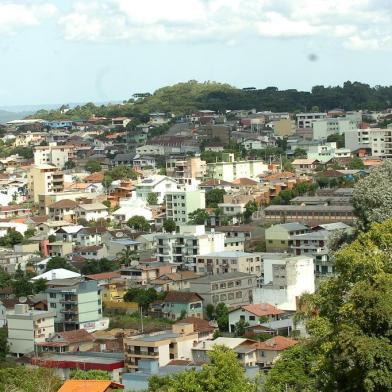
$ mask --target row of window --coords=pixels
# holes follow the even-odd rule
[[[213,303],[216,303],[228,300],[234,300],[234,298],[238,299],[242,298],[243,295],[241,291],[236,291],[238,292],[233,292],[226,294],[217,295],[213,295],[212,300]]]

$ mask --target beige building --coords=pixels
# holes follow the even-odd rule
[[[206,173],[206,161],[200,159],[200,157],[186,157],[188,158],[179,159],[173,158],[166,161],[166,172],[168,176],[173,177],[180,180],[184,179],[197,179],[202,180]]]
[[[65,163],[69,160],[72,160],[74,157],[74,146],[59,145],[61,146],[38,146],[34,147],[34,165],[50,164],[54,165],[60,169],[64,168]]]
[[[294,120],[286,119],[280,119],[272,122],[272,126],[274,131],[274,135],[278,137],[284,137],[293,135],[296,131],[296,125]]]
[[[46,164],[34,166],[30,169],[28,176],[28,181],[29,191],[35,203],[39,203],[39,196],[45,194],[51,194],[61,192],[64,190],[64,176],[62,172],[55,166]]]
[[[34,352],[35,348],[38,343],[44,342],[55,334],[54,325],[54,312],[34,310],[30,310],[28,304],[16,304],[14,310],[7,311],[8,333],[8,341],[10,352],[18,356]]]
[[[139,361],[148,359],[158,361],[160,367],[166,365],[172,360],[177,359],[190,360],[192,357],[192,346],[198,342],[198,333],[194,331],[193,324],[178,323],[172,325],[172,330],[161,331],[153,333],[134,336],[124,338],[125,360],[125,366],[129,372],[136,372],[139,368]]]

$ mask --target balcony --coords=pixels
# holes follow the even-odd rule
[[[159,356],[159,352],[155,351],[149,351],[151,352],[143,351],[127,350],[127,354],[128,356],[146,358],[157,357]]]
[[[65,297],[59,301],[62,303],[77,303],[78,301],[77,296],[70,296],[66,295],[67,296],[63,296]]]
[[[76,307],[72,307],[70,308],[66,308],[61,310],[60,312],[66,314],[77,314],[78,312],[78,308]]]

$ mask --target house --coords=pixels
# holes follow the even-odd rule
[[[7,312],[8,336],[8,343],[10,352],[18,356],[30,353],[33,353],[37,344],[44,341],[54,335],[54,318],[55,314],[52,310],[48,311],[32,310],[29,309],[29,305],[25,303],[15,304],[14,309]]]
[[[83,226],[79,225],[74,225],[70,226],[64,226],[60,228],[55,232],[56,240],[58,241],[71,242],[75,242],[76,240],[77,234],[82,228],[83,230]]]
[[[94,346],[94,338],[90,333],[83,329],[80,330],[59,332],[56,333],[45,342],[41,342],[37,344],[37,350],[40,352],[51,352],[55,353],[78,352],[91,351]]]
[[[229,331],[234,333],[235,326],[241,319],[250,326],[254,326],[267,323],[275,320],[279,320],[285,312],[269,304],[263,303],[255,304],[243,305],[235,309],[229,311]]]
[[[208,321],[197,317],[186,317],[186,318],[176,321],[175,324],[193,324],[194,331],[198,333],[198,341],[200,342],[204,340],[211,340],[215,331],[217,328],[213,326],[210,325]]]
[[[47,220],[47,221],[40,223],[36,226],[37,228],[38,233],[41,235],[49,236],[56,233],[60,228],[72,226],[73,225],[69,222],[65,221],[57,221]]]
[[[248,304],[253,302],[253,291],[255,290],[257,283],[257,276],[245,273],[237,272],[233,272],[222,275],[212,275],[193,280],[190,283],[190,291],[198,293],[204,300],[204,305],[213,304],[215,307],[218,303],[222,302],[229,306]]]
[[[302,223],[296,222],[290,223],[285,223],[273,225],[266,229],[265,232],[266,252],[271,252],[288,251],[293,243],[293,236],[310,232],[310,228]]]
[[[146,201],[147,201],[149,194],[153,193],[157,195],[158,200],[158,204],[163,203],[165,195],[169,192],[177,190],[178,183],[172,178],[166,176],[160,175],[156,175],[140,180],[136,185],[136,196]]]
[[[120,273],[123,278],[130,280],[131,284],[139,285],[143,286],[148,284],[152,281],[154,281],[159,277],[165,274],[175,273],[177,269],[177,265],[167,263],[155,262],[149,262],[147,263],[140,263],[135,266],[125,267],[120,270]]]
[[[201,276],[192,271],[179,270],[178,272],[166,273],[158,277],[157,279],[150,281],[150,285],[151,285],[158,291],[182,291],[189,290],[191,280],[196,279]]]
[[[118,257],[121,252],[127,251],[134,252],[138,251],[140,243],[137,241],[126,238],[121,238],[117,239],[109,240],[107,245],[108,249],[108,255],[107,257],[112,260]]]
[[[79,246],[85,247],[88,246],[101,245],[103,242],[103,238],[107,231],[106,227],[99,226],[94,227],[83,227],[76,232],[75,243]]]
[[[77,278],[81,276],[79,273],[62,268],[57,268],[43,273],[32,278],[31,279],[32,281],[36,281],[42,279],[46,279],[44,280],[49,281],[57,279],[62,279]]]
[[[298,341],[282,336],[276,336],[263,342],[259,342],[254,345],[256,352],[257,363],[260,368],[271,368],[273,364],[281,353],[285,350],[297,344]]]
[[[48,213],[50,219],[56,221],[61,221],[74,222],[76,217],[75,209],[78,205],[78,203],[72,200],[64,199],[49,205],[49,215]]]
[[[127,153],[120,153],[115,156],[112,161],[113,166],[123,165],[128,166],[132,166],[133,164],[133,160],[135,156],[135,154]]]
[[[154,157],[146,155],[136,155],[133,160],[132,164],[135,170],[154,169],[156,165],[156,161]]]
[[[172,359],[190,359],[192,356],[192,348],[194,344],[198,342],[198,333],[194,331],[193,324],[178,323],[172,325],[172,330],[161,331],[148,334],[137,335],[124,338],[125,360],[125,366],[129,372],[137,372],[142,365],[145,359],[153,360],[158,362],[159,366],[167,365]]]
[[[162,303],[162,312],[163,316],[169,319],[173,320],[177,320],[186,317],[190,317],[203,318],[203,299],[197,293],[191,292],[169,291],[166,296]]]
[[[118,209],[112,213],[114,219],[119,222],[126,222],[134,216],[142,216],[146,218],[146,220],[151,221],[152,219],[152,211],[148,208],[145,200],[139,198],[133,197],[134,198],[120,200]]]
[[[103,258],[106,258],[108,254],[107,249],[105,245],[93,245],[89,246],[79,246],[74,248],[73,254],[77,256],[80,256],[86,259],[91,260],[99,260]]]
[[[307,172],[313,172],[316,168],[319,161],[315,159],[311,158],[306,158],[308,159],[296,159],[292,162],[292,166],[294,167],[296,171]]]
[[[44,246],[46,249],[42,252],[46,255],[53,257],[57,256],[62,257],[66,256],[72,253],[73,249],[72,243],[60,241],[56,241],[52,242],[47,242]]]
[[[111,392],[119,389],[123,389],[123,385],[115,382],[103,380],[67,380],[61,387],[58,392],[80,392],[85,390],[91,392]]]
[[[76,211],[76,217],[78,218],[82,218],[88,221],[96,221],[100,219],[106,219],[108,216],[108,208],[104,205],[101,203],[93,203],[89,204],[82,204],[77,207],[75,211]]]

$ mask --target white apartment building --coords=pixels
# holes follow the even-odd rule
[[[63,192],[64,188],[64,176],[62,172],[55,166],[46,164],[36,166],[32,166],[28,174],[28,181],[29,193],[33,198],[35,203],[39,203],[39,196],[43,195],[56,193]]]
[[[392,157],[392,129],[370,128],[363,129],[358,129],[345,132],[345,146],[351,151],[355,151],[359,149],[367,149],[371,156],[378,157],[385,157],[389,158]]]
[[[33,148],[34,154],[34,164],[36,165],[49,164],[54,165],[60,169],[63,169],[66,162],[74,158],[74,146],[59,145],[61,146],[53,145],[48,146],[37,146]]]
[[[8,333],[8,342],[11,353],[18,356],[34,352],[36,343],[46,342],[45,341],[53,336],[55,332],[54,323],[55,312],[49,311],[29,310],[29,304],[16,304],[13,310],[7,311]]]
[[[207,175],[208,177],[229,182],[232,182],[237,179],[242,178],[249,178],[257,180],[258,179],[258,175],[262,174],[268,170],[268,165],[261,160],[235,161],[234,158],[234,154],[228,153],[230,154],[223,154],[224,158],[224,162],[207,163]]]
[[[206,233],[204,225],[183,225],[179,227],[179,233],[157,233],[155,238],[157,249],[156,257],[159,262],[182,263],[189,269],[195,270],[196,264],[196,259],[198,255],[203,255],[214,252],[220,252],[224,251],[225,239],[225,234],[213,231]]]
[[[322,163],[325,163],[332,159],[337,158],[345,158],[351,156],[351,152],[349,148],[337,148],[336,142],[331,142],[327,143],[313,146],[309,146],[307,154],[307,159],[314,159]]]
[[[254,293],[254,303],[267,303],[272,304],[280,309],[296,311],[297,307],[297,302],[301,295],[305,293],[313,293],[315,289],[314,264],[313,257],[309,256],[296,256],[285,253],[263,253],[263,280]]]
[[[163,146],[157,145],[144,145],[136,148],[136,153],[142,155],[165,155],[164,148]]]
[[[313,122],[317,120],[327,118],[327,113],[298,113],[296,116],[297,124],[297,128],[312,128]]]
[[[140,180],[136,185],[136,196],[146,201],[147,201],[149,193],[155,193],[157,196],[159,204],[163,203],[165,195],[170,192],[178,190],[178,185],[176,181],[172,178],[166,176],[160,175],[156,175]]]
[[[189,220],[189,214],[199,209],[205,209],[205,190],[194,190],[192,191],[182,191],[170,192],[166,193],[165,199],[166,205],[166,219],[172,219],[178,224],[186,224]]]
[[[343,134],[347,131],[357,129],[358,125],[358,122],[352,119],[348,118],[344,118],[338,117],[340,118],[326,118],[322,119],[314,120],[312,124],[313,130],[313,140],[326,140],[330,135],[337,134]]]

